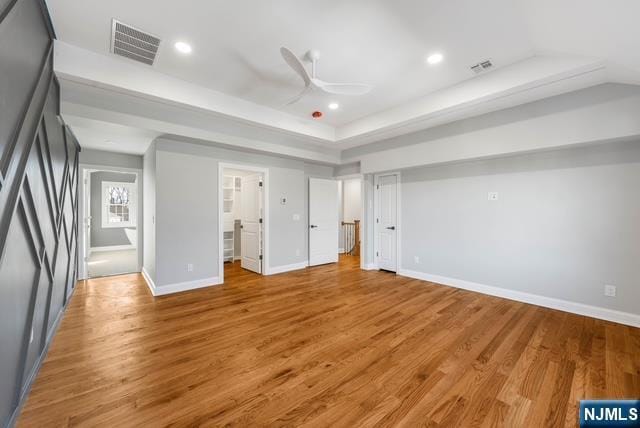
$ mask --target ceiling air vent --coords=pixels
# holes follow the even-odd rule
[[[111,52],[118,55],[149,65],[153,65],[158,49],[160,43],[160,39],[150,34],[113,19],[112,25]]]
[[[471,70],[476,74],[486,71],[494,66],[493,65],[491,61],[492,60],[486,60],[481,62],[470,67]]]

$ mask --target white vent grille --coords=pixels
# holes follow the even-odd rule
[[[112,53],[149,65],[153,65],[158,49],[160,42],[159,38],[116,20],[113,18],[112,25],[111,50]]]
[[[476,74],[486,71],[493,67],[492,61],[490,60],[486,60],[471,66],[470,69]]]

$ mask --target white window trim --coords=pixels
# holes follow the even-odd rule
[[[136,188],[137,184],[134,182],[123,182],[103,181],[101,192],[102,228],[120,228],[137,227],[137,209]],[[130,195],[129,214],[129,222],[111,223],[107,222],[108,216],[108,204],[106,204],[106,189],[111,186],[120,186],[129,188]]]

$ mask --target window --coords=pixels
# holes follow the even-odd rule
[[[102,228],[127,227],[136,227],[135,206],[135,196],[134,198],[135,183],[109,182],[102,182],[102,197],[103,205]]]

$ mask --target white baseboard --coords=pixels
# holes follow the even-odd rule
[[[219,277],[213,277],[184,282],[169,284],[160,286],[156,286],[146,270],[143,267],[142,274],[151,292],[154,296],[158,296],[176,293],[186,291],[218,285],[222,283]]]
[[[303,269],[308,267],[308,260],[303,262],[286,265],[273,267],[268,268],[265,272],[265,275],[270,275],[282,273],[297,270]]]
[[[197,280],[178,283],[164,285],[156,287],[156,296],[164,295],[186,291],[218,285],[222,283],[219,277],[211,277]]]
[[[361,269],[366,270],[379,270],[379,268],[376,263],[371,263],[367,264],[363,264],[361,267]]]
[[[155,284],[151,278],[147,271],[144,267],[142,267],[141,272],[149,289],[154,297],[156,294],[156,288]]]
[[[135,250],[136,246],[132,245],[127,245],[106,246],[98,247],[93,247],[89,248],[89,253],[96,252],[112,251],[129,250]]]
[[[609,321],[636,327],[640,327],[640,315],[599,307],[518,291],[451,278],[409,270],[401,269],[398,273],[399,275],[476,292],[553,309],[576,314]]]
[[[343,254],[345,253],[345,249],[343,248],[339,248],[338,251],[339,254]]]

